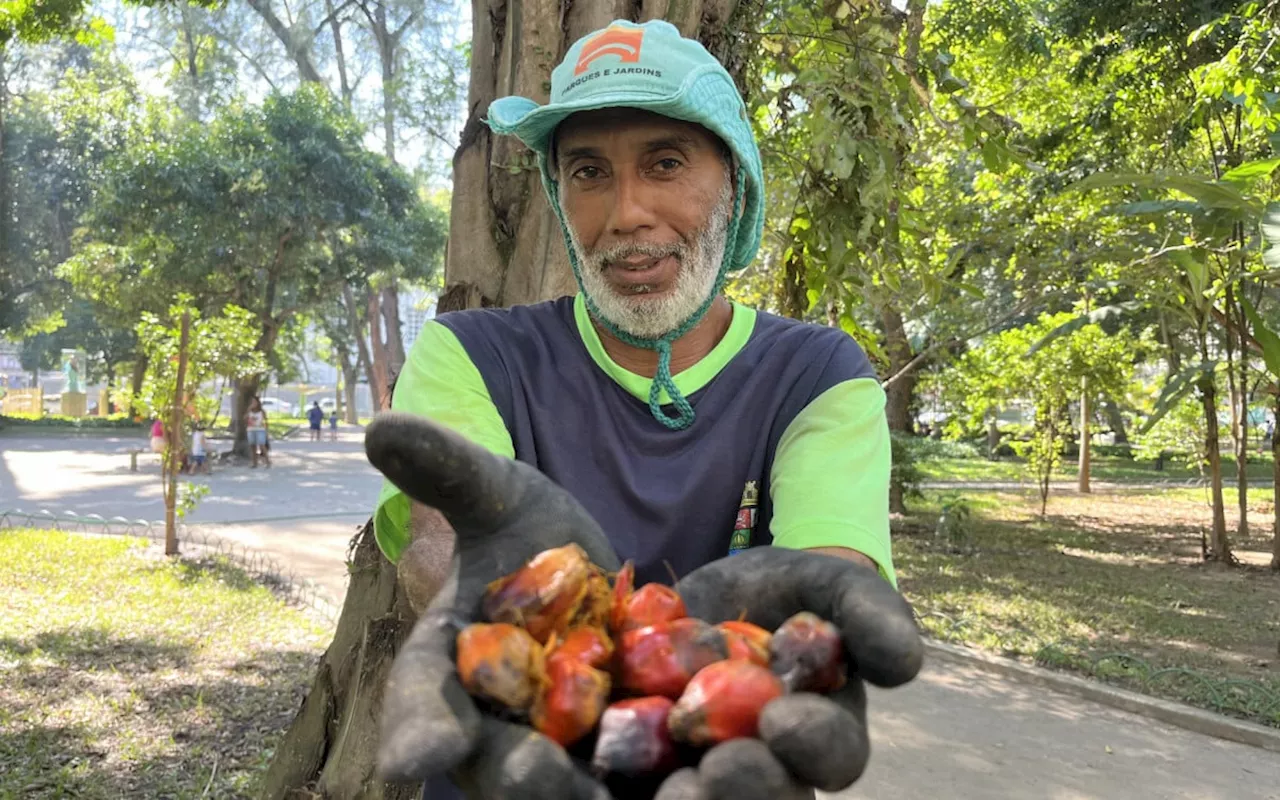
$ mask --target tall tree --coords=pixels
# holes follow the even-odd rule
[[[438,310],[532,302],[571,292],[574,284],[558,226],[522,144],[492,135],[480,121],[493,98],[516,93],[546,102],[551,68],[573,41],[617,18],[666,18],[688,36],[698,37],[739,78],[749,53],[735,25],[749,24],[735,17],[737,0],[644,1],[527,3],[522,0],[472,0],[472,57],[467,126],[456,154],[445,289]],[[380,784],[373,779],[380,691],[397,648],[412,626],[413,614],[397,581],[396,569],[379,552],[370,521],[355,542],[350,583],[333,642],[324,655],[308,695],[268,769],[263,797],[284,799],[303,787],[333,800],[417,797],[414,788]]]

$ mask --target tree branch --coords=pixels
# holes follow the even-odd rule
[[[1023,313],[1034,304],[1036,300],[1028,299],[1016,305],[1010,311],[978,330],[931,345],[923,350],[895,373],[882,382],[881,387],[886,389],[899,380],[908,376],[913,372],[925,361],[939,350],[951,347],[991,331]]]

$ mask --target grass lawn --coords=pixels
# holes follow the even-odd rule
[[[330,632],[225,561],[169,561],[144,540],[84,536],[51,531],[1,530],[0,535],[0,586],[4,586],[5,611],[0,619],[0,798],[252,798],[275,745],[296,712]]]
[[[1250,537],[1233,541],[1243,565],[1229,570],[1201,561],[1201,533],[1211,520],[1203,488],[1148,492],[1121,490],[1103,494],[1054,493],[1045,520],[1038,518],[1039,498],[1034,492],[929,492],[908,517],[895,521],[895,557],[904,590],[931,636],[1087,674],[1127,686],[1280,727],[1280,575],[1267,569],[1271,544],[1272,492],[1250,492]],[[942,503],[963,495],[973,511],[960,536],[949,542],[935,539],[934,528]],[[1229,528],[1235,533],[1234,492],[1227,493]],[[1186,670],[1207,675],[1207,683]]]
[[[1025,481],[1030,485],[1035,480],[1021,460],[1011,459],[992,461],[981,458],[949,458],[937,457],[921,461],[918,466],[925,481]],[[1090,474],[1093,480],[1112,482],[1137,482],[1180,481],[1199,479],[1199,473],[1175,462],[1166,462],[1163,470],[1156,470],[1153,463],[1114,457],[1095,457],[1092,463]],[[1271,462],[1255,463],[1248,463],[1248,473],[1253,479],[1268,480],[1273,476]],[[1076,480],[1079,464],[1073,459],[1066,459],[1055,475],[1055,480]],[[1234,458],[1223,457],[1224,481],[1233,481],[1237,472]]]

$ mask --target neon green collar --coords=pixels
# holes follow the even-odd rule
[[[697,391],[711,381],[745,346],[754,328],[756,317],[756,310],[730,300],[733,311],[730,325],[725,335],[709,354],[692,366],[673,376],[676,387],[685,397]],[[613,380],[638,399],[647,403],[653,379],[630,371],[619,365],[608,355],[590,318],[583,295],[580,291],[574,298],[574,314],[580,336],[595,363]],[[660,391],[660,402],[666,404],[672,402],[665,389]]]

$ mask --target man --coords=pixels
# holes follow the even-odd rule
[[[862,350],[843,331],[774,317],[731,302],[720,292],[728,274],[754,260],[763,230],[764,182],[745,106],[726,70],[700,45],[661,20],[641,25],[619,21],[576,42],[553,72],[549,106],[513,96],[492,103],[487,122],[496,133],[516,135],[536,153],[551,204],[559,217],[580,293],[574,297],[504,310],[484,309],[442,315],[424,327],[396,384],[392,413],[371,424],[365,444],[371,459],[388,477],[375,512],[375,534],[417,610],[426,609],[389,680],[380,763],[384,774],[400,779],[429,777],[424,798],[478,797],[599,797],[603,789],[539,736],[459,707],[447,655],[456,618],[471,619],[482,585],[544,547],[577,541],[605,568],[633,559],[638,583],[665,579],[672,568],[692,613],[705,618],[747,616],[776,626],[779,614],[804,608],[835,615],[867,678],[885,686],[911,679],[920,665],[919,641],[907,606],[897,594],[888,530],[890,448],[882,390]],[[769,735],[749,762],[766,766],[800,797],[855,781],[867,756],[861,679],[843,707],[779,703],[772,730],[804,729],[802,736]],[[666,783],[659,797],[771,796],[768,779],[747,788],[726,784],[752,773],[738,747]],[[796,756],[799,740],[817,755]]]
[[[311,441],[321,441],[321,435],[322,423],[324,419],[324,413],[317,401],[313,401],[313,405],[308,411],[308,417],[310,428]]]

